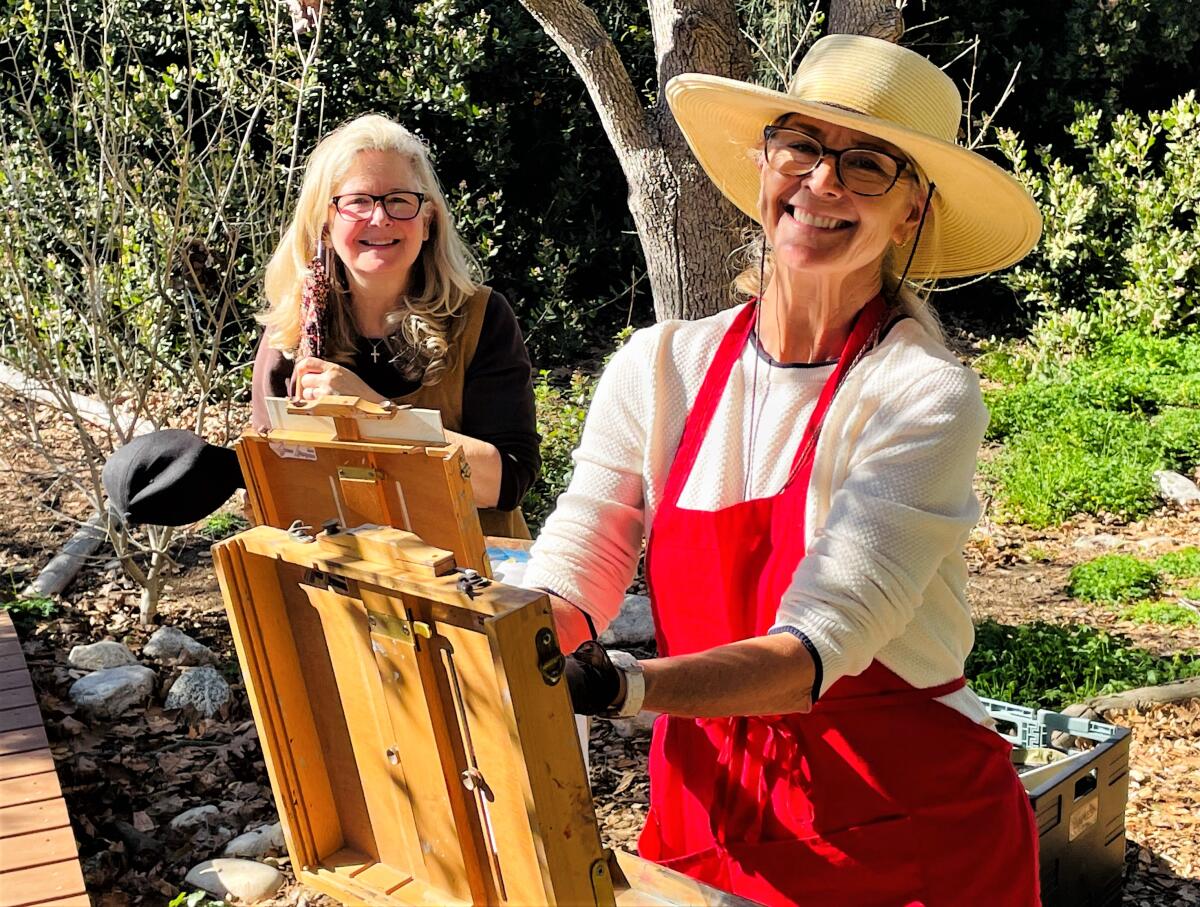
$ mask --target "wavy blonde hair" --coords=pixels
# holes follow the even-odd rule
[[[429,209],[429,233],[414,264],[401,308],[387,316],[387,341],[404,376],[425,385],[435,384],[452,362],[454,341],[461,330],[463,306],[477,290],[482,276],[481,267],[456,230],[425,144],[407,128],[383,116],[368,114],[345,123],[321,140],[309,158],[293,217],[266,268],[264,283],[268,309],[258,317],[266,329],[268,345],[294,355],[301,335],[300,306],[303,287],[328,222],[332,193],[361,151],[388,151],[398,153],[408,162]],[[343,264],[327,241],[324,261],[330,284],[326,333],[326,358],[346,364],[353,361],[357,331],[352,317],[351,296]]]

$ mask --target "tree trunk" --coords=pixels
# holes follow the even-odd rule
[[[668,318],[697,318],[712,314],[730,304],[728,259],[740,241],[744,217],[728,203],[699,167],[672,117],[662,92],[669,78],[681,72],[701,72],[745,79],[749,73],[749,53],[741,35],[732,0],[649,0],[658,69],[659,101],[645,109],[613,44],[592,10],[579,0],[521,0],[567,56],[585,84],[628,183],[629,205],[644,253],[658,321]]]
[[[828,34],[856,34],[879,38],[897,44],[904,32],[902,10],[897,0],[830,0]]]
[[[730,305],[731,255],[739,245],[747,219],[719,193],[695,160],[666,105],[663,90],[671,77],[684,72],[698,72],[745,80],[751,73],[750,52],[739,27],[734,0],[648,0],[657,62],[658,102],[645,109],[613,43],[590,7],[580,0],[520,0],[570,60],[587,89],[625,175],[629,190],[629,205],[644,253],[658,319],[704,317]],[[830,31],[868,34],[897,41],[904,30],[901,12],[894,0],[831,0]]]

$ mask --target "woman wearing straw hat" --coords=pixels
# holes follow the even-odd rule
[[[699,162],[727,196],[762,226],[762,245],[736,283],[749,303],[699,322],[665,322],[636,334],[605,371],[588,418],[570,486],[535,546],[526,581],[553,593],[564,647],[615,617],[644,541],[659,657],[640,661],[585,642],[568,661],[568,679],[577,712],[614,715],[659,711],[650,756],[651,808],[640,842],[642,855],[767,905],[1028,905],[1038,903],[1036,827],[1004,742],[962,676],[973,639],[961,549],[979,513],[971,481],[987,418],[976,377],[945,348],[935,317],[905,280],[981,273],[1016,263],[1035,244],[1041,228],[1037,208],[1017,182],[985,159],[955,144],[962,103],[952,81],[921,56],[884,41],[835,35],[815,43],[786,94],[703,74],[678,76],[667,87],[668,101]]]

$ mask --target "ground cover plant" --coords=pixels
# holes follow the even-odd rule
[[[1083,600],[1110,603],[1123,603],[1147,598],[1161,590],[1161,574],[1153,565],[1129,555],[1115,554],[1104,556],[1076,566],[1071,570],[1068,593]]]
[[[1038,621],[1013,627],[987,619],[976,626],[976,644],[966,663],[965,675],[978,695],[1033,708],[1059,709],[1098,696],[1200,675],[1200,656],[1190,653],[1161,657],[1133,645],[1126,637],[1085,625],[1064,625]]]
[[[1192,600],[1199,590],[1178,585],[1179,581],[1200,577],[1200,549],[1190,547],[1174,552],[1169,552],[1149,561],[1124,554],[1105,555],[1077,565],[1070,572],[1067,594],[1084,601],[1126,606],[1119,612],[1122,618],[1136,622],[1181,625],[1200,625],[1200,614]],[[1172,601],[1159,598],[1161,593],[1173,594],[1178,600]]]
[[[1004,445],[981,469],[998,504],[999,516],[1040,528],[1060,522],[1077,513],[1108,514],[1129,520],[1145,515],[1159,504],[1152,476],[1156,470],[1167,469],[1188,473],[1200,466],[1200,336],[1157,337],[1131,331],[1091,341],[1086,351],[1060,362],[1041,357],[1036,349],[1005,347],[987,352],[976,365],[991,385],[984,394],[992,415],[987,438]]]

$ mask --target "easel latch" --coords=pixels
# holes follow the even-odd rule
[[[549,628],[544,627],[535,633],[535,647],[539,672],[547,685],[554,686],[561,680],[565,667],[565,659],[555,641],[553,634]]]

